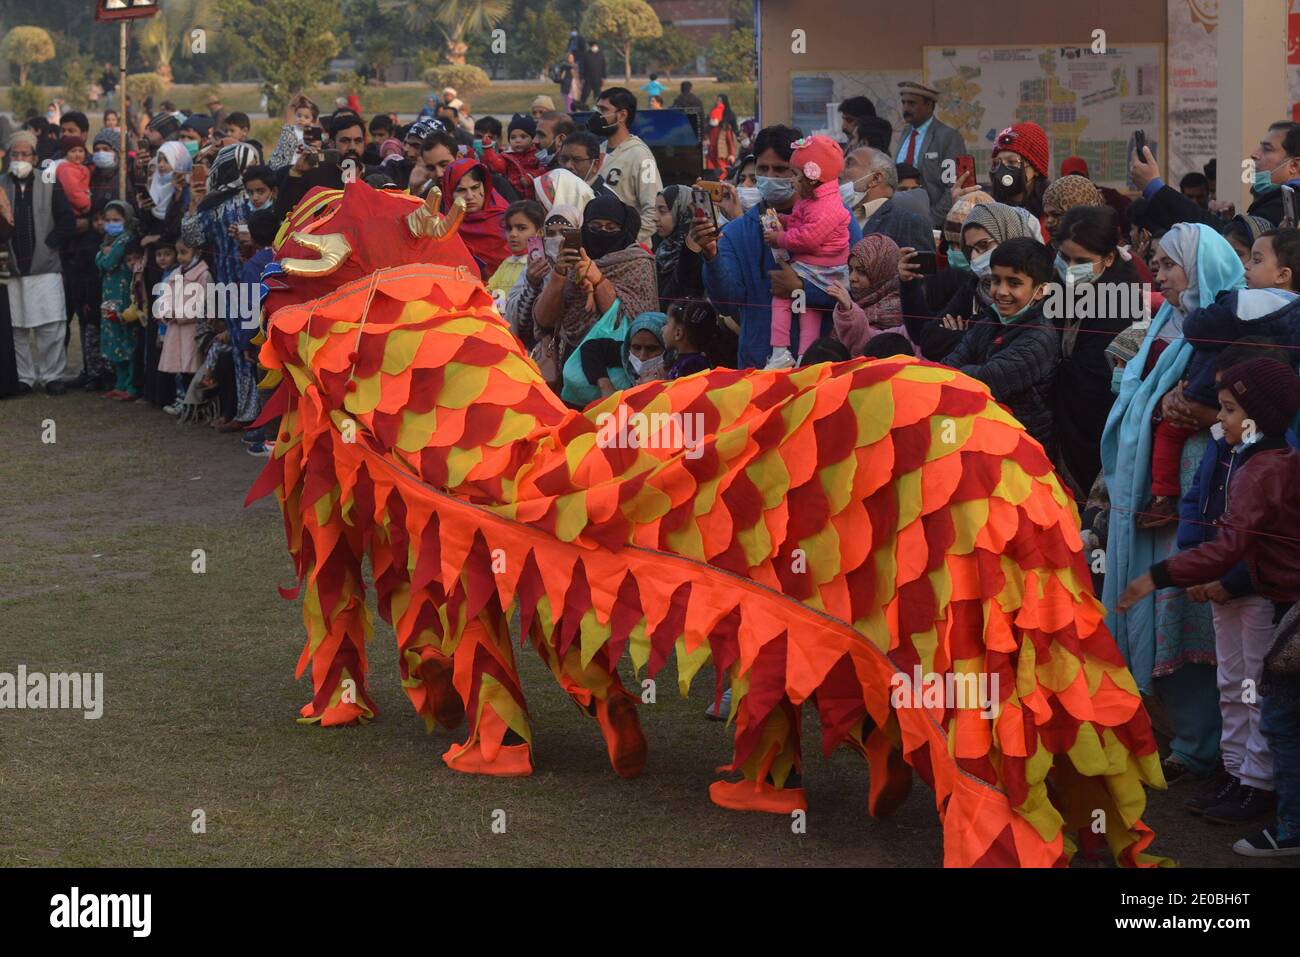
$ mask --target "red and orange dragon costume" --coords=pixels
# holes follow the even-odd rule
[[[616,773],[634,777],[646,759],[637,706],[616,672],[623,654],[655,676],[675,653],[682,692],[707,661],[732,690],[737,781],[717,781],[710,795],[720,806],[787,813],[806,805],[798,785],[801,708],[816,705],[825,752],[846,744],[869,761],[871,814],[884,815],[903,801],[915,772],[935,791],[949,866],[1060,866],[1100,830],[1121,865],[1151,865],[1143,785],[1164,786],[1150,723],[1090,587],[1074,508],[1042,450],[979,383],[955,371],[907,359],[859,360],[786,371],[724,370],[639,386],[577,412],[559,402],[499,315],[455,229],[461,211],[355,183],[340,191],[313,191],[292,214],[275,246],[282,274],[268,276],[261,362],[280,383],[265,416],[282,416],[275,451],[249,499],[275,491],[304,593],[307,640],[297,671],[310,667],[315,693],[300,719],[328,726],[368,720],[376,711],[366,689],[366,643],[372,631],[361,566],[369,555],[380,613],[396,630],[403,687],[430,729],[468,719],[469,737],[443,756],[454,770],[503,775],[530,773],[532,729],[513,658],[511,614],[573,701],[597,719]],[[894,689],[911,687],[916,668],[926,675],[997,676],[996,715],[982,716],[979,702],[911,700],[895,707]],[[620,407],[647,427],[639,443],[602,441],[602,423]],[[653,433],[673,427],[672,413],[702,423],[702,443],[688,450]]]

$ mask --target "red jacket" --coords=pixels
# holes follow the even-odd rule
[[[1219,522],[1221,527],[1215,539],[1175,555],[1150,569],[1156,587],[1184,587],[1218,581],[1239,561],[1244,561],[1258,593],[1277,602],[1292,602],[1300,598],[1300,494],[1300,451],[1287,447],[1271,447],[1255,452],[1232,479],[1228,491],[1227,507]]]
[[[534,146],[523,153],[508,152],[502,154],[493,146],[484,148],[482,162],[491,172],[504,175],[521,199],[534,199],[533,179],[546,173],[537,158],[538,149]]]

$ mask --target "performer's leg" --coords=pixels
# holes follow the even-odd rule
[[[738,782],[718,781],[710,786],[710,798],[715,804],[731,809],[786,814],[806,808],[806,795],[801,783],[800,728],[800,708],[784,698],[762,718],[755,720],[743,697],[737,701],[733,693],[733,710],[737,715],[737,757],[741,753],[742,739],[757,738],[744,759],[736,761],[723,770],[741,770],[744,779]]]
[[[319,723],[324,727],[369,721],[378,711],[366,688],[367,668],[365,645],[371,632],[371,622],[365,602],[365,586],[361,569],[362,549],[361,535],[355,526],[344,522],[335,502],[328,519],[342,538],[319,563],[308,566],[303,611],[308,638],[299,666],[299,675],[310,661],[314,691],[313,699],[301,709],[300,723]]]
[[[532,629],[534,642],[540,655],[559,683],[581,709],[598,721],[612,767],[620,777],[631,778],[640,774],[645,764],[647,748],[637,712],[637,698],[623,686],[617,674],[615,661],[611,660],[608,645],[602,647],[585,666],[581,660],[580,640],[575,640],[562,656],[539,620],[535,620]]]
[[[454,745],[443,755],[444,762],[455,771],[502,776],[523,776],[532,774],[531,731],[514,661],[508,623],[497,602],[492,602],[482,613],[463,627],[451,656],[454,684],[464,703],[464,709],[471,722],[468,736],[464,744]],[[427,662],[436,669],[442,664],[430,657]]]

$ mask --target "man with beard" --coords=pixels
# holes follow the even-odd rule
[[[363,164],[362,157],[366,143],[366,126],[362,117],[354,113],[340,113],[335,118],[329,132],[334,149],[338,150],[339,160],[338,164],[322,162],[321,150],[306,144],[300,147],[295,161],[284,176],[278,190],[274,209],[282,221],[308,191],[317,186],[339,190],[345,185],[345,170],[349,181],[363,180],[369,171]]]
[[[923,186],[930,198],[933,228],[942,228],[946,213],[952,204],[951,183],[944,180],[945,162],[966,153],[965,141],[957,130],[941,122],[934,114],[939,93],[933,88],[911,81],[899,82],[903,121],[907,124],[903,129],[895,162],[913,166],[920,171]]]
[[[74,230],[74,214],[56,178],[38,175],[35,167],[37,140],[29,130],[13,134],[8,144],[9,171],[0,179],[13,217],[13,235],[9,245],[10,277],[8,290],[20,393],[28,393],[42,385],[49,396],[62,395],[66,390],[60,379],[66,365],[66,313],[59,250]],[[34,339],[34,352],[28,339]]]

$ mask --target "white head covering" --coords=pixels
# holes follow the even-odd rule
[[[149,195],[154,204],[152,212],[157,219],[164,219],[173,196],[174,190],[171,174],[161,174],[156,165],[149,186]],[[164,142],[159,148],[158,155],[166,158],[173,172],[189,173],[192,168],[192,159],[183,144],[177,141]]]
[[[556,205],[565,205],[575,207],[580,213],[594,197],[594,192],[588,184],[575,174],[566,169],[556,169],[534,179],[534,188],[536,196],[549,213]]]
[[[1165,297],[1173,312],[1173,316],[1160,331],[1159,337],[1172,339],[1182,335],[1182,327],[1185,317],[1200,307],[1200,289],[1198,263],[1200,232],[1193,223],[1177,223],[1159,241],[1160,247],[1187,275],[1188,287],[1179,294],[1177,305]]]

